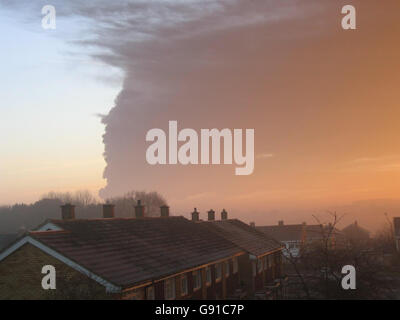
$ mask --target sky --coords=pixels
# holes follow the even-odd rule
[[[35,201],[43,194],[50,190],[63,191],[85,188],[95,191],[104,185],[102,174],[105,164],[102,157],[103,149],[102,138],[103,128],[98,115],[109,111],[118,92],[121,78],[118,72],[94,60],[84,51],[66,42],[73,40],[74,31],[45,30],[41,29],[41,11],[36,14],[37,21],[24,20],[23,12],[10,11],[3,7],[0,11],[0,30],[2,42],[0,53],[2,76],[0,80],[1,91],[0,144],[1,155],[0,168],[0,203],[6,204]],[[59,28],[78,29],[73,23],[59,19]]]
[[[348,211],[348,221],[356,218],[372,227],[383,220],[383,211],[395,214],[400,207],[397,203],[400,184],[399,117],[399,48],[400,23],[397,15],[400,5],[399,1],[389,0],[382,4],[373,0],[358,1],[240,1],[159,0],[155,1],[53,1],[57,14],[57,30],[43,30],[40,25],[42,1],[14,3],[2,0],[0,12],[0,31],[3,44],[0,56],[2,75],[0,82],[1,89],[0,146],[0,203],[28,202],[51,190],[58,191],[88,189],[105,198],[134,190],[158,191],[166,197],[173,211],[188,213],[196,206],[204,213],[211,208],[218,210],[225,208],[234,216],[263,223],[312,221],[311,214],[328,210]],[[152,166],[146,162],[146,132],[153,128],[167,129],[169,120],[177,120],[179,129],[230,128],[255,129],[255,170],[251,176],[234,176],[234,167],[229,165],[189,166],[176,165]],[[341,7],[352,3],[357,9],[357,30],[341,29]]]

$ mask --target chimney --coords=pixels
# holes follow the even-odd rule
[[[103,218],[114,218],[115,216],[114,210],[115,206],[115,205],[107,203],[108,204],[103,204]]]
[[[137,200],[137,205],[135,207],[135,215],[137,219],[142,218],[144,218],[145,214],[145,206],[141,204],[141,200]]]
[[[199,221],[199,211],[198,213],[197,208],[194,208],[194,211],[192,213],[192,221]]]
[[[169,206],[165,205],[164,205],[160,207],[160,211],[161,217],[169,217]]]
[[[212,221],[215,220],[215,211],[211,209],[212,210],[208,211],[208,221]]]
[[[283,226],[284,225],[284,221],[283,220],[279,220],[281,221],[278,221],[278,226]]]
[[[75,206],[68,203],[68,204],[63,205],[61,206],[62,216],[62,220],[70,220],[75,219]]]
[[[255,222],[250,222],[249,225],[254,228],[256,227],[255,224]]]
[[[224,208],[221,213],[221,220],[227,220],[228,218],[228,214],[226,210]]]

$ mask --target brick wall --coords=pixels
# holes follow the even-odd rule
[[[115,296],[107,295],[104,287],[93,280],[75,270],[30,244],[26,244],[0,262],[0,300],[9,299],[109,299],[117,297]],[[44,290],[41,285],[42,280],[45,275],[41,273],[43,265],[53,265],[56,269],[56,290]]]

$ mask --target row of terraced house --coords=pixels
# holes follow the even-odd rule
[[[145,217],[145,207],[138,200],[134,218],[119,218],[114,215],[114,205],[108,204],[103,205],[103,219],[76,219],[75,214],[75,207],[69,204],[62,206],[61,220],[48,220],[34,230],[29,232],[0,252],[0,299],[147,299],[251,299],[255,297],[270,298],[281,298],[283,294],[282,255],[282,245],[265,234],[237,219],[228,219],[228,214],[224,209],[221,213],[221,220],[215,220],[215,211],[209,210],[206,221],[201,219],[199,212],[195,209],[190,220],[180,216],[171,216],[167,206],[161,207],[160,217]],[[43,290],[42,283],[43,277],[42,268],[47,265],[54,266],[56,273],[56,289]]]

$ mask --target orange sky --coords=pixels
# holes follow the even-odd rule
[[[100,175],[104,163],[100,157],[87,161],[96,165],[77,167],[76,178],[57,189],[84,188],[95,190],[104,185],[101,195],[105,197],[124,193],[130,190],[157,190],[165,196],[175,211],[187,213],[195,206],[205,210],[226,208],[242,219],[273,223],[283,217],[294,223],[304,219],[311,221],[311,210],[328,210],[362,200],[379,199],[398,199],[400,180],[399,120],[400,40],[400,1],[355,1],[261,2],[236,1],[214,14],[204,14],[189,21],[151,29],[153,40],[134,42],[130,36],[138,25],[114,26],[116,30],[100,30],[96,45],[110,50],[114,54],[98,56],[106,64],[122,69],[125,76],[122,89],[113,108],[105,119],[106,131],[104,138],[106,155],[105,182]],[[255,128],[255,172],[250,176],[234,176],[234,166],[149,166],[145,160],[145,133],[152,128],[167,129],[169,120],[178,120],[178,128]],[[344,31],[341,27],[341,6],[352,3],[357,9],[357,30]],[[362,219],[362,210],[352,208],[349,214]],[[372,212],[364,219],[369,226],[375,225]],[[379,222],[384,205],[377,212]],[[88,9],[84,14],[95,19]],[[270,214],[280,209],[282,214]]]
[[[356,2],[358,29],[354,31],[343,31],[340,26],[340,4],[306,8],[276,23],[269,22],[249,24],[172,41],[170,45],[151,43],[141,49],[145,52],[154,50],[151,62],[137,53],[141,60],[125,81],[125,88],[110,118],[111,134],[105,137],[112,158],[105,174],[109,181],[105,194],[122,191],[137,186],[160,190],[180,210],[194,205],[239,207],[245,202],[248,209],[323,207],[366,199],[397,198],[400,153],[398,149],[399,83],[399,24],[396,13],[397,3],[389,2],[384,7],[370,1]],[[256,128],[256,162],[254,175],[246,177],[234,176],[232,167],[154,167],[147,165],[141,156],[143,148],[142,133],[151,128],[160,127],[166,131],[169,120],[177,120],[181,128]],[[151,83],[152,101],[135,103],[135,93],[129,90],[139,83]],[[131,140],[113,142],[113,134],[119,138],[123,132]],[[113,120],[122,115],[126,120],[113,128]],[[128,128],[130,120],[139,117],[143,123],[132,122],[134,129]],[[143,169],[137,171],[132,163]]]

